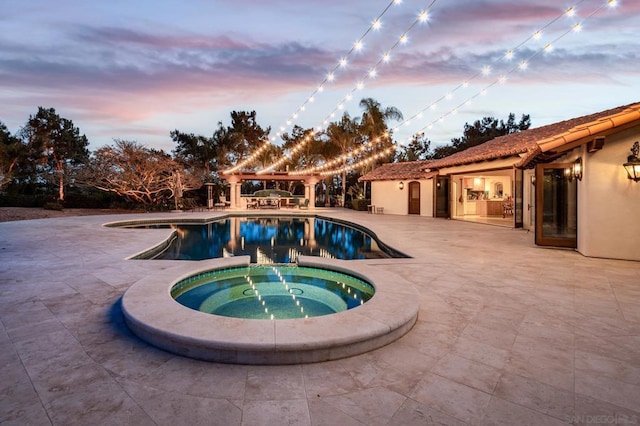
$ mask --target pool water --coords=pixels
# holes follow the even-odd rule
[[[136,258],[175,260],[198,260],[245,255],[250,255],[252,263],[295,263],[299,255],[307,255],[348,260],[359,259],[372,259],[394,257],[406,257],[379,243],[374,237],[359,229],[326,219],[314,217],[233,217],[204,224],[172,224],[168,223],[134,226],[138,228],[171,228],[176,230],[176,237],[169,246],[161,251],[155,250],[142,254]]]
[[[174,285],[171,290],[171,295],[178,303],[195,310],[216,315],[249,319],[286,319],[303,318],[327,315],[358,307],[370,299],[375,291],[372,285],[365,281],[352,275],[324,269],[291,265],[251,265],[251,266],[221,269],[204,272],[182,280]]]

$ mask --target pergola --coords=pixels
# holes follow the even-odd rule
[[[315,206],[315,184],[322,180],[320,175],[292,175],[287,172],[271,172],[261,173],[246,171],[239,171],[223,175],[230,186],[230,208],[241,208],[240,202],[241,198],[241,181],[299,181],[303,183],[305,188],[304,197],[309,199],[309,206]]]

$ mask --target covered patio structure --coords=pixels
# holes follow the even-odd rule
[[[318,175],[301,175],[293,176],[286,172],[275,172],[261,173],[250,171],[238,171],[240,172],[229,173],[224,176],[230,186],[230,209],[240,209],[245,207],[241,205],[241,183],[244,181],[301,181],[304,185],[304,198],[309,199],[309,206],[315,207],[315,186],[322,178]]]

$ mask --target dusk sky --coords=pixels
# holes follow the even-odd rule
[[[0,119],[15,133],[40,106],[53,107],[63,117],[71,119],[89,139],[91,150],[111,143],[115,137],[170,151],[175,147],[168,133],[173,130],[210,136],[219,122],[230,126],[230,111],[256,111],[259,125],[272,128],[271,136],[296,112],[389,4],[390,0],[235,0],[113,0],[105,1],[55,0],[3,0],[0,18]],[[620,0],[614,9],[604,0],[561,1],[453,0],[422,1],[407,0],[391,5],[381,19],[381,28],[371,30],[363,40],[363,50],[349,54],[347,67],[336,70],[334,82],[327,82],[293,122],[303,127],[317,127],[362,80],[364,85],[343,108],[353,117],[361,115],[359,100],[368,96],[386,106],[396,106],[408,119],[426,108],[421,119],[417,118],[395,131],[394,139],[404,143],[415,132],[422,130],[434,144],[448,143],[451,138],[461,136],[464,123],[490,115],[504,120],[510,112],[530,114],[535,127],[640,101],[640,0]],[[392,48],[425,8],[429,13],[428,22],[415,24],[408,33],[408,42]],[[367,72],[391,49],[390,61],[376,68],[377,75],[371,79]],[[575,5],[575,16],[560,15]],[[504,53],[515,48],[513,59],[507,60]],[[527,68],[520,70],[518,64],[529,57]],[[488,75],[479,74],[486,65],[492,68]],[[582,32],[570,31],[580,21]],[[539,39],[530,37],[545,26]],[[434,110],[427,107],[441,98]],[[468,87],[459,87],[464,80],[469,80]],[[551,50],[541,50],[551,42]]]

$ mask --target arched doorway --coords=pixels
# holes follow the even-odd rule
[[[408,198],[409,196],[408,205],[408,214],[415,214],[420,215],[420,182],[414,181],[409,183]]]

